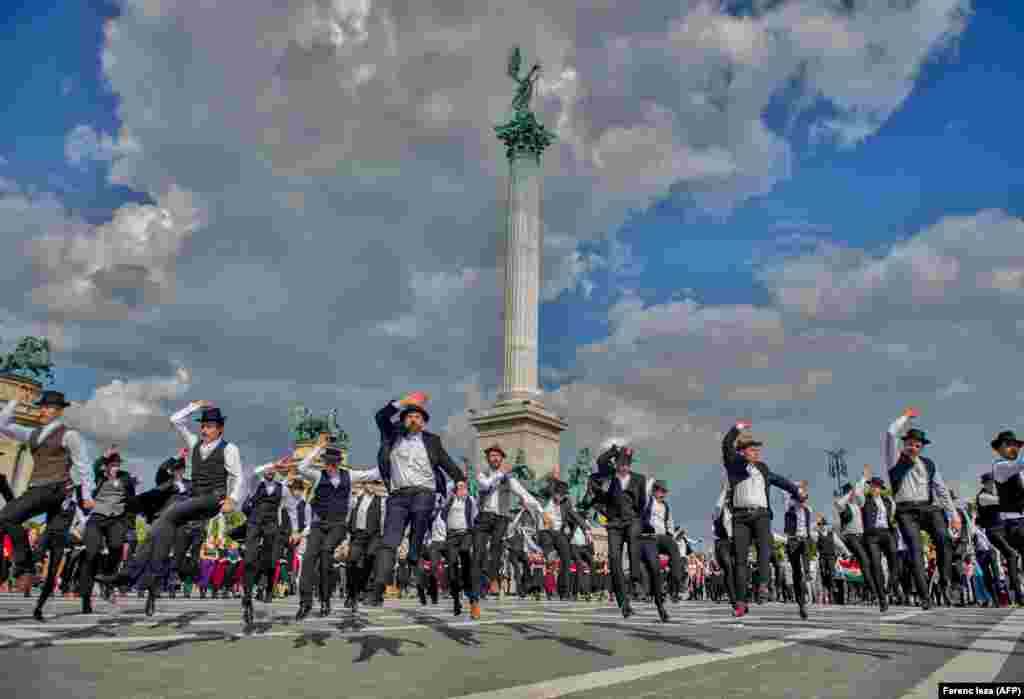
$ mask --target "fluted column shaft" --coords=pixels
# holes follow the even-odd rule
[[[540,210],[542,175],[539,159],[532,154],[524,153],[511,159],[508,192],[508,206],[504,244],[504,376],[498,400],[530,399],[539,396],[538,371],[538,336],[542,238]]]

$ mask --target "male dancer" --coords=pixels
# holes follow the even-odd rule
[[[387,509],[387,498],[369,493],[361,493],[352,504],[348,525],[350,536],[346,598],[345,606],[352,610],[356,610],[359,597],[366,587],[379,544],[384,532],[384,525]],[[425,605],[425,601],[421,592],[421,600]]]
[[[446,522],[442,517],[436,516],[433,520],[431,529],[425,539],[423,549],[425,553],[421,564],[418,568],[417,591],[421,605],[426,605],[428,593],[433,604],[438,604],[440,564],[443,557],[447,533]]]
[[[844,557],[849,557],[851,554],[844,543],[825,518],[823,514],[817,513],[816,537],[816,542],[819,558],[819,570],[824,596],[824,602],[832,605],[835,581],[834,577],[836,563],[840,554]]]
[[[538,532],[538,541],[547,558],[555,551],[560,561],[557,584],[560,600],[568,599],[569,589],[569,568],[574,559],[570,543],[573,531],[577,528],[587,529],[588,525],[576,511],[568,494],[568,485],[557,479],[557,474],[550,485],[550,498],[542,510],[533,498],[527,494],[523,501],[527,507],[538,512],[539,518],[549,526]]]
[[[515,498],[518,497],[524,506],[539,510],[539,505],[511,473],[514,466],[507,461],[505,452],[495,443],[485,450],[486,465],[479,470],[477,477],[480,506],[480,512],[473,538],[473,545],[477,560],[477,565],[488,581],[496,580],[500,567],[504,545],[505,535],[508,530]],[[484,589],[489,589],[489,585],[485,585]]]
[[[11,399],[0,413],[0,434],[15,440],[28,443],[34,466],[31,480],[23,494],[8,501],[0,512],[0,538],[6,533],[12,540],[17,590],[27,594],[31,588],[34,574],[34,565],[24,522],[44,513],[49,520],[60,516],[69,493],[73,488],[71,472],[73,466],[78,475],[84,494],[91,494],[94,487],[94,477],[91,463],[86,454],[84,442],[79,433],[66,427],[63,417],[64,409],[70,405],[60,391],[45,390],[35,405],[40,409],[41,428],[32,429],[16,424],[14,415],[19,402]],[[95,503],[89,498],[81,503],[84,509],[91,509]]]
[[[172,423],[190,450],[192,496],[169,506],[157,519],[150,531],[146,544],[138,549],[135,556],[117,577],[96,576],[100,582],[121,585],[139,584],[140,588],[148,591],[145,612],[148,617],[154,614],[159,583],[166,578],[170,567],[169,559],[177,530],[186,523],[208,520],[222,513],[226,514],[235,510],[244,495],[243,469],[238,446],[223,439],[225,416],[208,401],[194,401],[171,417]],[[188,427],[189,418],[198,411],[199,435],[195,435]]]
[[[674,537],[676,530],[670,506],[666,499],[669,487],[661,480],[653,482],[653,498],[650,504],[649,519],[645,521],[646,528],[653,529],[655,537],[655,544],[658,554],[668,555],[669,565],[669,573],[668,590],[673,602],[678,603],[683,583],[682,562],[679,545]],[[685,542],[685,531],[683,535]]]
[[[773,541],[771,531],[772,512],[768,494],[770,485],[780,488],[799,498],[799,489],[797,485],[774,473],[760,460],[762,443],[744,431],[750,428],[750,423],[738,422],[725,435],[722,442],[723,463],[729,482],[732,510],[733,544],[736,576],[735,589],[737,598],[733,616],[741,617],[748,613],[747,596],[747,554],[753,539],[758,543],[758,570],[761,587],[759,597],[767,592],[765,581],[769,580],[770,560]]]
[[[652,580],[657,580],[658,568],[650,569],[651,560],[642,560],[640,536],[644,526],[644,514],[648,511],[653,483],[648,483],[646,476],[631,472],[633,451],[629,448],[620,449],[617,445],[613,446],[598,457],[595,472],[591,477],[592,489],[595,504],[603,508],[607,516],[608,552],[613,587],[616,599],[624,618],[629,618],[633,613],[630,601],[632,585],[626,587],[623,571],[623,545],[629,545],[631,582],[640,579],[641,566],[647,566]],[[663,604],[658,613],[663,616]],[[614,473],[611,464],[615,460]]]
[[[808,556],[808,541],[817,541],[817,535],[811,525],[811,509],[807,504],[808,494],[806,481],[801,481],[799,494],[791,502],[785,513],[784,530],[786,537],[785,548],[792,572],[796,600],[801,618],[807,620],[806,601],[804,579],[805,566]]]
[[[1016,569],[1016,554],[1024,555],[1024,455],[1020,452],[1024,443],[1017,439],[1012,431],[1003,431],[990,444],[998,456],[991,469],[1000,505],[1002,528],[998,542],[990,536],[991,541],[1007,560],[1008,567],[1012,565]],[[1019,607],[1024,606],[1024,592],[1018,575],[1012,587],[1010,603]]]
[[[951,571],[950,543],[943,511],[953,529],[959,529],[960,524],[942,477],[933,461],[922,455],[922,450],[930,442],[922,430],[911,428],[900,438],[899,434],[919,413],[911,407],[894,421],[883,435],[883,465],[887,468],[896,506],[896,521],[908,549],[918,593],[923,610],[930,609],[931,604],[923,560],[921,530],[927,531],[935,547],[940,584],[944,599],[948,599]]]
[[[254,621],[252,591],[261,573],[267,577],[266,601],[271,598],[274,566],[279,556],[278,544],[285,487],[285,483],[275,480],[275,474],[288,472],[288,458],[284,458],[279,461],[262,465],[254,469],[250,484],[251,491],[241,508],[247,519],[244,526],[243,585],[243,622],[249,627]]]
[[[97,563],[97,556],[105,543],[109,552],[105,562],[106,574],[113,574],[121,561],[125,535],[134,518],[130,522],[126,505],[129,499],[135,496],[135,481],[127,471],[121,471],[121,455],[115,452],[106,454],[103,460],[103,471],[96,483],[91,499],[96,503],[89,514],[83,537],[85,548],[84,559],[81,564],[79,589],[83,614],[93,614],[92,601],[93,582]]]
[[[330,616],[330,576],[335,550],[345,537],[348,518],[352,483],[381,480],[378,468],[360,471],[339,469],[343,455],[340,449],[329,446],[329,435],[324,434],[313,449],[297,467],[298,475],[314,484],[311,505],[313,517],[302,567],[300,586],[300,606],[295,620],[300,621],[308,616],[312,609],[314,577],[318,576],[321,606],[320,617]],[[322,455],[324,467],[321,471],[311,467],[312,462]]]
[[[465,481],[466,476],[446,452],[439,436],[424,429],[430,417],[423,405],[429,398],[425,393],[416,392],[399,400],[388,403],[375,416],[381,439],[378,454],[378,478],[383,480],[389,494],[388,506],[384,524],[384,534],[376,561],[376,584],[378,598],[383,598],[383,590],[393,570],[397,551],[406,528],[410,528],[408,559],[416,563],[420,557],[420,549],[432,519],[437,501],[446,497],[445,476],[454,482]],[[398,423],[393,421],[397,414]]]
[[[666,554],[673,550],[678,558],[678,549],[671,535],[674,530],[670,509],[664,498],[668,491],[667,485],[662,481],[653,481],[649,487],[649,492],[642,515],[642,522],[639,540],[641,551],[641,560],[648,573],[650,590],[661,621],[666,623],[671,619],[664,607],[664,600],[659,557],[659,549],[666,547]],[[678,573],[672,577],[678,581]]]
[[[449,586],[453,599],[453,610],[455,617],[462,614],[461,594],[464,587],[471,605],[471,617],[475,620],[480,619],[479,594],[481,582],[481,574],[477,566],[478,558],[473,555],[473,531],[479,511],[476,499],[469,495],[466,481],[458,481],[453,493],[449,496],[438,515],[445,522],[446,530],[445,552]]]
[[[716,560],[721,568],[722,574],[722,582],[727,594],[731,606],[735,608],[737,604],[737,600],[735,592],[735,566],[732,549],[732,524],[731,505],[732,497],[729,487],[729,483],[726,478],[722,483],[720,494],[713,513],[712,520],[715,542],[714,551]]]
[[[881,612],[886,612],[888,607],[888,588],[895,590],[897,582],[900,578],[900,559],[898,555],[896,538],[893,526],[895,506],[891,498],[882,494],[882,489],[886,485],[881,477],[872,477],[868,482],[870,490],[862,506],[862,518],[864,531],[863,542],[869,558],[871,568],[875,575],[879,590],[879,604]],[[888,572],[888,580],[884,582],[882,574],[882,554],[884,554]]]
[[[862,479],[855,484],[846,483],[843,487],[841,497],[835,500],[834,504],[841,526],[842,540],[853,554],[862,570],[865,582],[865,589],[873,591],[881,603],[883,597],[880,581],[881,570],[873,567],[864,544],[864,516],[862,508],[865,503],[864,491],[868,480],[871,476],[871,467],[865,464]],[[886,611],[887,603],[881,610]]]

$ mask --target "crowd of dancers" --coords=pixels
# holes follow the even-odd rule
[[[946,485],[937,464],[923,453],[929,442],[924,432],[909,425],[918,413],[908,410],[883,433],[881,476],[866,465],[860,480],[847,484],[832,504],[835,526],[811,507],[807,482],[795,483],[774,473],[762,459],[762,445],[741,421],[727,431],[722,442],[724,478],[712,519],[714,546],[706,555],[675,525],[665,483],[633,471],[633,450],[615,445],[598,456],[584,497],[577,504],[555,472],[540,498],[524,489],[500,445],[488,447],[475,477],[477,496],[470,496],[466,473],[450,458],[439,436],[427,430],[426,394],[415,393],[385,405],[374,417],[381,436],[375,468],[344,468],[342,450],[325,434],[301,460],[290,456],[255,467],[243,465],[239,447],[225,438],[225,415],[208,401],[192,402],[170,418],[186,447],[158,467],[154,487],[140,491],[113,447],[93,463],[86,458],[82,437],[63,423],[64,395],[45,390],[38,403],[44,426],[30,430],[15,423],[15,400],[0,411],[0,432],[29,446],[35,464],[30,484],[17,496],[0,476],[0,533],[9,538],[16,588],[29,595],[41,560],[47,561],[34,615],[39,620],[60,579],[63,592],[78,592],[83,614],[92,614],[94,587],[109,601],[130,588],[146,598],[146,615],[154,614],[160,594],[237,595],[246,626],[254,622],[254,600],[297,594],[299,622],[310,615],[317,599],[321,616],[328,616],[336,593],[347,610],[383,604],[385,588],[394,582],[402,595],[414,588],[421,604],[437,604],[442,593],[451,598],[453,613],[481,618],[481,601],[504,594],[569,599],[610,598],[628,619],[636,601],[650,601],[662,622],[671,620],[665,604],[687,598],[729,601],[737,618],[750,613],[749,601],[789,600],[806,620],[810,604],[869,602],[885,612],[890,604],[1001,604],[1024,605],[1019,558],[1024,552],[1024,443],[1006,430],[990,442],[997,459],[981,476],[977,494],[967,503]],[[772,531],[771,487],[789,493],[781,534]],[[211,525],[239,509],[245,523],[212,538]],[[592,530],[598,514],[607,538],[607,557],[596,557]],[[25,523],[42,514],[46,519],[45,534],[33,543]],[[844,573],[855,563],[863,583],[846,585]],[[135,522],[140,515],[149,523],[144,541],[138,544]]]

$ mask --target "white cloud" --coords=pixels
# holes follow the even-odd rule
[[[148,432],[166,432],[170,427],[163,402],[180,398],[191,382],[190,371],[181,367],[173,378],[147,381],[129,381],[115,380],[107,385],[97,387],[93,397],[84,403],[74,405],[67,409],[67,416],[70,424],[89,433],[99,442],[124,440]]]
[[[117,139],[107,134],[96,131],[92,126],[83,124],[77,126],[69,132],[65,142],[65,156],[68,162],[75,165],[81,165],[85,162],[90,160],[112,162],[126,155],[138,153],[140,148],[127,131],[123,129]]]

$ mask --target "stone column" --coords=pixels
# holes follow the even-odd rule
[[[522,150],[509,158],[508,206],[504,244],[504,307],[503,311],[504,331],[504,366],[502,387],[498,395],[499,402],[537,398],[540,394],[538,378],[538,334],[541,267],[542,233],[540,210],[542,176],[539,156]]]

